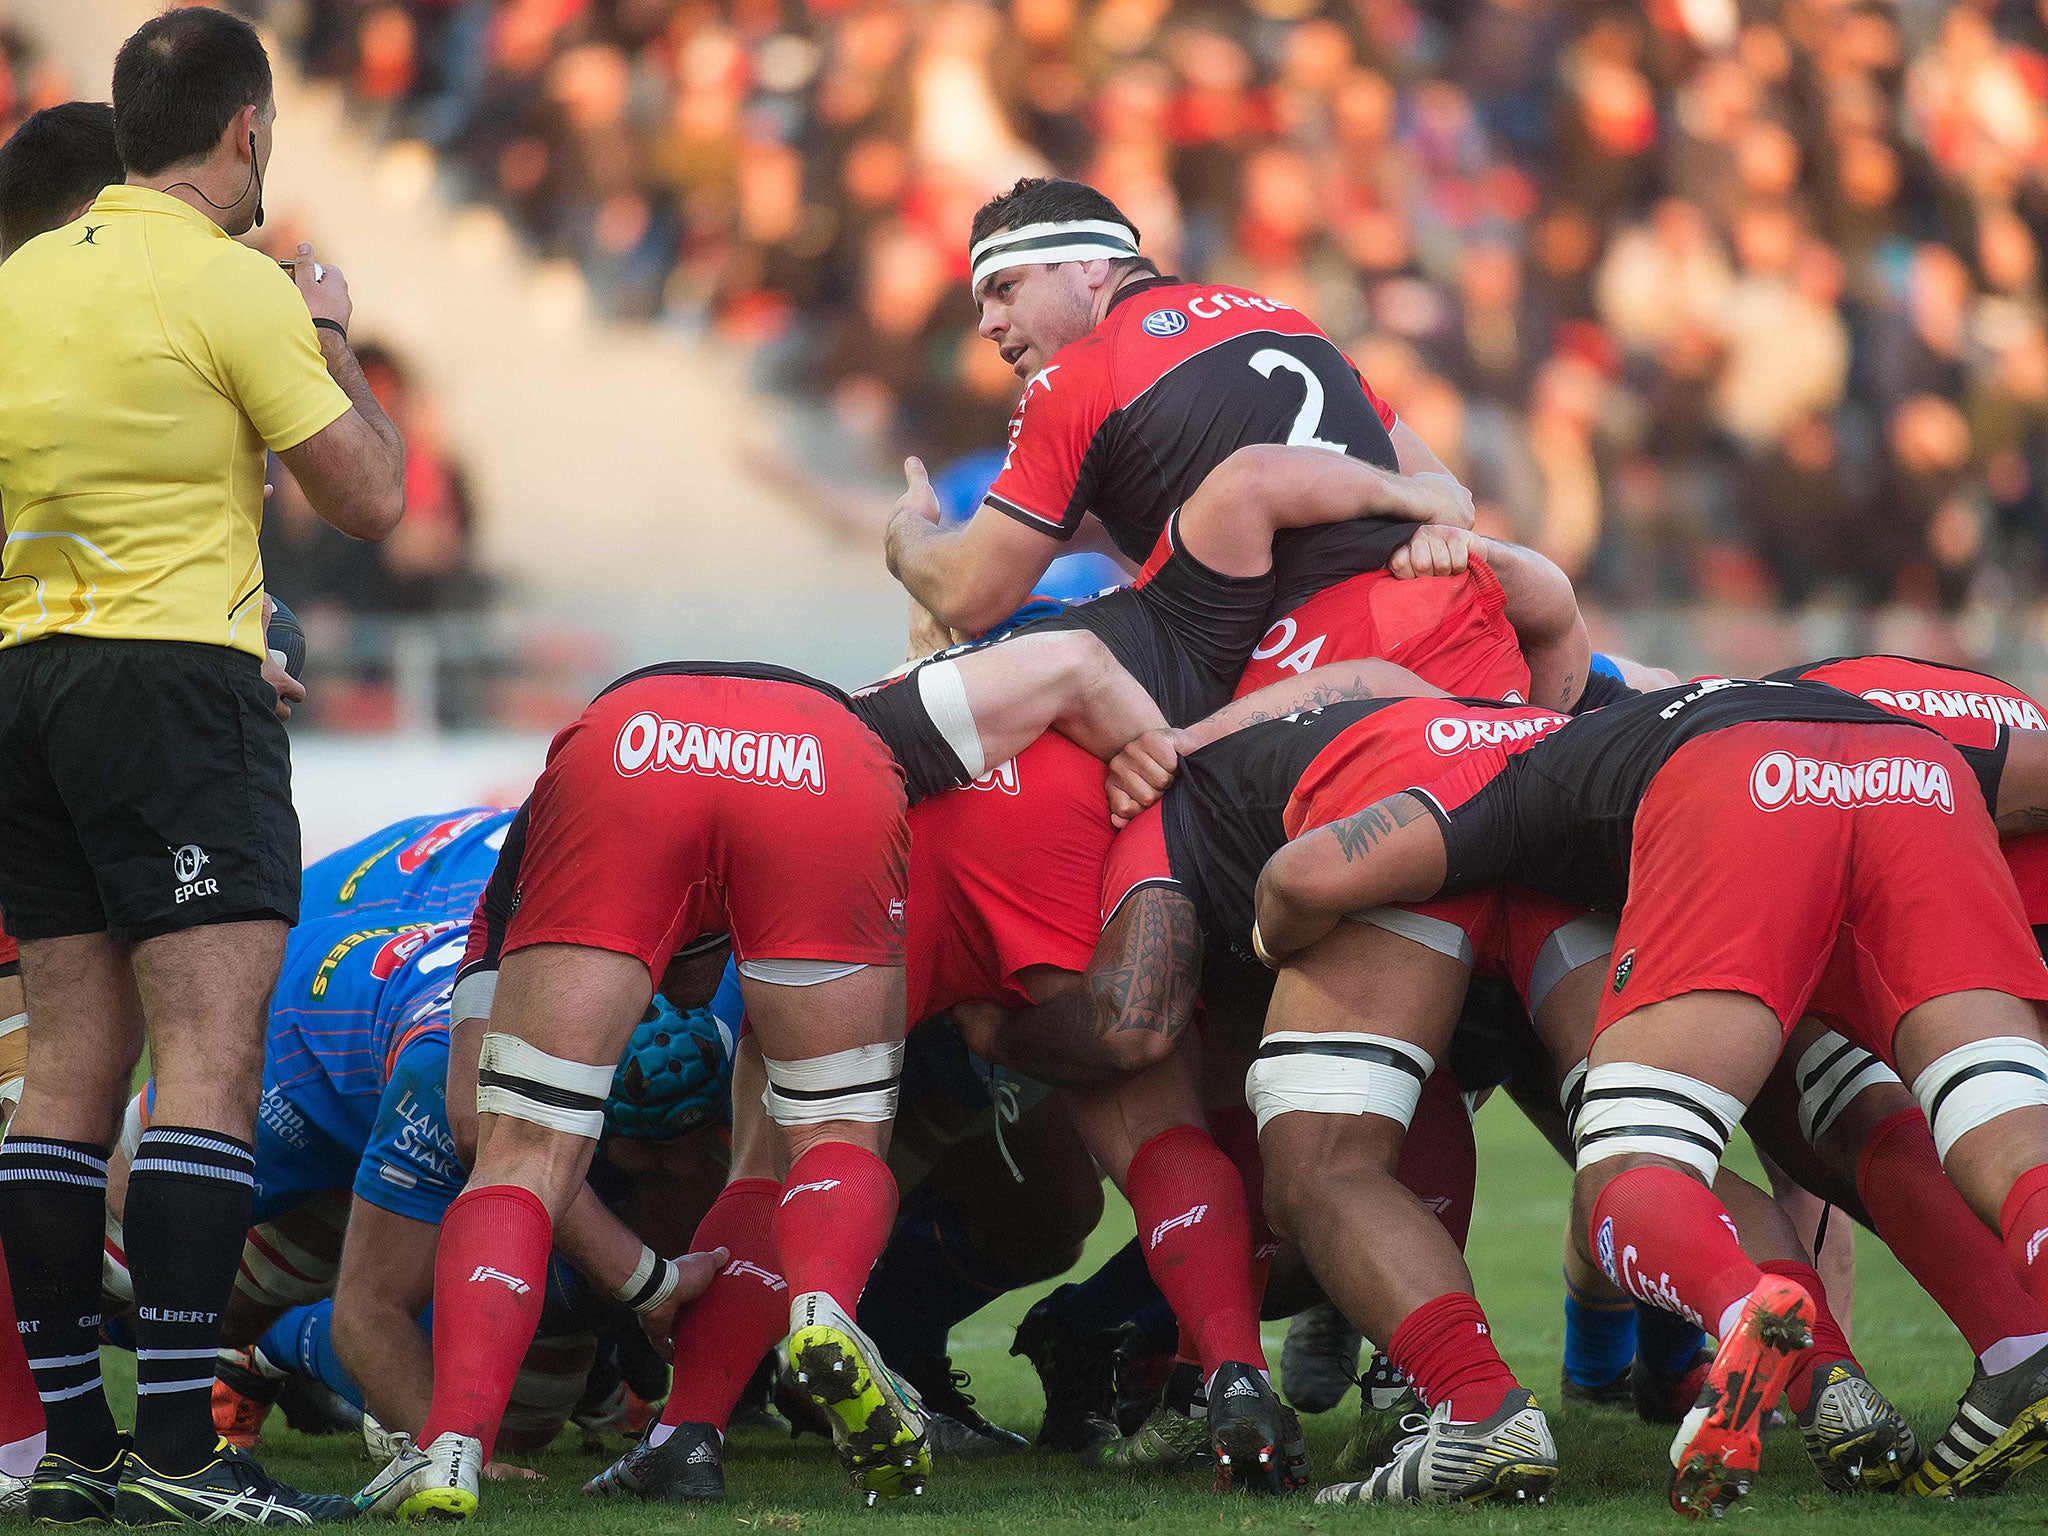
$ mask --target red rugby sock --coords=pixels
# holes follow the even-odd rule
[[[1278,1239],[1266,1219],[1263,1200],[1263,1162],[1259,1147],[1256,1117],[1247,1105],[1234,1105],[1210,1111],[1211,1136],[1239,1172],[1244,1189],[1252,1250],[1253,1293],[1262,1303],[1278,1247]]]
[[[1205,1380],[1226,1360],[1266,1368],[1258,1329],[1259,1295],[1252,1278],[1251,1235],[1242,1177],[1205,1129],[1181,1125],[1152,1137],[1133,1156],[1125,1181],[1147,1267],[1184,1328],[1193,1335]]]
[[[2048,1164],[2029,1169],[2015,1181],[2000,1210],[2000,1228],[2009,1262],[2036,1303],[2048,1307]]]
[[[681,1310],[674,1333],[675,1377],[659,1423],[670,1428],[683,1423],[708,1423],[723,1433],[737,1401],[764,1356],[788,1330],[790,1292],[779,1269],[771,1228],[782,1186],[771,1178],[739,1180],[727,1185],[695,1230],[690,1247],[699,1253],[723,1246],[731,1256],[726,1267],[698,1299]]]
[[[0,1261],[0,1471],[15,1476],[28,1476],[40,1455],[45,1426],[44,1415],[19,1330],[5,1263]],[[19,1454],[10,1455],[11,1448],[21,1447]]]
[[[1814,1304],[1814,1315],[1811,1326],[1812,1346],[1798,1353],[1783,1390],[1796,1411],[1803,1414],[1809,1406],[1814,1387],[1814,1372],[1821,1365],[1845,1358],[1857,1364],[1850,1342],[1828,1306],[1824,1284],[1814,1268],[1804,1263],[1788,1260],[1768,1260],[1758,1266],[1762,1271],[1794,1280],[1807,1290]]]
[[[1591,1212],[1591,1250],[1604,1268],[1611,1263],[1617,1284],[1640,1300],[1683,1316],[1708,1332],[1718,1334],[1727,1309],[1744,1299],[1762,1278],[1762,1271],[1742,1252],[1731,1217],[1709,1189],[1684,1173],[1664,1167],[1638,1167],[1619,1174],[1602,1189]]]
[[[2048,1314],[2023,1288],[1999,1241],[1975,1216],[1942,1170],[1927,1121],[1916,1107],[1890,1115],[1870,1135],[1858,1159],[1856,1185],[1876,1232],[1980,1356],[2001,1340],[2048,1333]]]
[[[788,1301],[817,1290],[827,1293],[852,1317],[876,1260],[887,1243],[897,1209],[898,1191],[886,1164],[868,1150],[845,1142],[829,1141],[816,1144],[792,1165],[772,1220],[773,1240],[789,1288]]]
[[[1470,1227],[1477,1172],[1477,1157],[1471,1117],[1448,1069],[1434,1072],[1423,1088],[1396,1166],[1396,1178],[1436,1214],[1462,1252],[1465,1247]]]
[[[1505,1396],[1519,1385],[1497,1352],[1483,1309],[1472,1295],[1451,1291],[1418,1307],[1395,1329],[1387,1346],[1388,1357],[1402,1370],[1428,1406],[1450,1403],[1450,1417],[1458,1423],[1482,1422],[1498,1410]]]
[[[496,1185],[469,1188],[449,1207],[441,1225],[435,1272],[433,1334],[434,1392],[419,1442],[424,1447],[443,1433],[452,1432],[482,1440],[484,1461],[488,1463],[518,1371],[531,1343],[545,1297],[552,1232],[551,1218],[538,1196],[520,1186]]]

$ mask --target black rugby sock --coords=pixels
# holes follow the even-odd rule
[[[16,1135],[0,1145],[0,1246],[4,1249],[20,1330],[45,1416],[49,1450],[94,1468],[107,1466],[118,1449],[118,1437],[101,1385],[98,1335],[106,1192],[106,1148],[99,1145]]]
[[[128,1261],[136,1298],[137,1390],[135,1453],[159,1474],[178,1475],[194,1471],[212,1459],[216,1440],[210,1405],[222,1316],[233,1286],[251,1216],[254,1160],[249,1144],[207,1129],[157,1125],[144,1132],[134,1157],[124,1219]]]

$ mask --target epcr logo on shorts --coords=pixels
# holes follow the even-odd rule
[[[1952,812],[1954,803],[1952,780],[1945,764],[1905,758],[1884,758],[1857,764],[1842,764],[1812,759],[1777,750],[1759,759],[1750,773],[1750,793],[1754,805],[1769,813],[1791,805],[1823,805],[1845,808],[1886,803],[1916,803]]]

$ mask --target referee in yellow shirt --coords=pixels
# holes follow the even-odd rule
[[[29,1514],[48,1521],[307,1523],[352,1516],[348,1501],[298,1493],[215,1439],[209,1408],[219,1327],[249,1222],[267,1004],[298,905],[300,854],[287,742],[262,673],[264,585],[258,549],[265,447],[278,452],[321,514],[346,534],[380,540],[403,514],[403,448],[348,350],[346,283],[302,245],[292,273],[232,239],[259,222],[275,114],[269,62],[253,29],[223,12],[195,7],[155,17],[124,43],[113,69],[114,125],[127,182],[106,188],[80,218],[29,241],[0,268],[0,502],[0,907],[20,945],[32,1029],[27,1086],[0,1155],[0,1230],[24,1339],[48,1420],[48,1451],[29,1485]],[[123,999],[140,994],[156,1086],[155,1113],[132,1162],[124,1228],[136,1300],[138,1399],[132,1448],[118,1438],[98,1377],[100,1240],[116,1078],[135,1055]]]

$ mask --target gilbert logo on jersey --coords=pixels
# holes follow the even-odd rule
[[[744,782],[824,793],[824,771],[821,746],[816,736],[742,731],[671,720],[644,711],[629,718],[621,728],[615,747],[615,765],[622,776],[633,777],[651,769],[719,777]]]
[[[1759,759],[1750,773],[1750,796],[1759,809],[1770,812],[1792,805],[1823,805],[1844,808],[1890,803],[1915,803],[1953,812],[1954,798],[1949,770],[1940,763],[1904,758],[1884,758],[1857,764],[1841,764],[1800,757],[1778,750]]]

